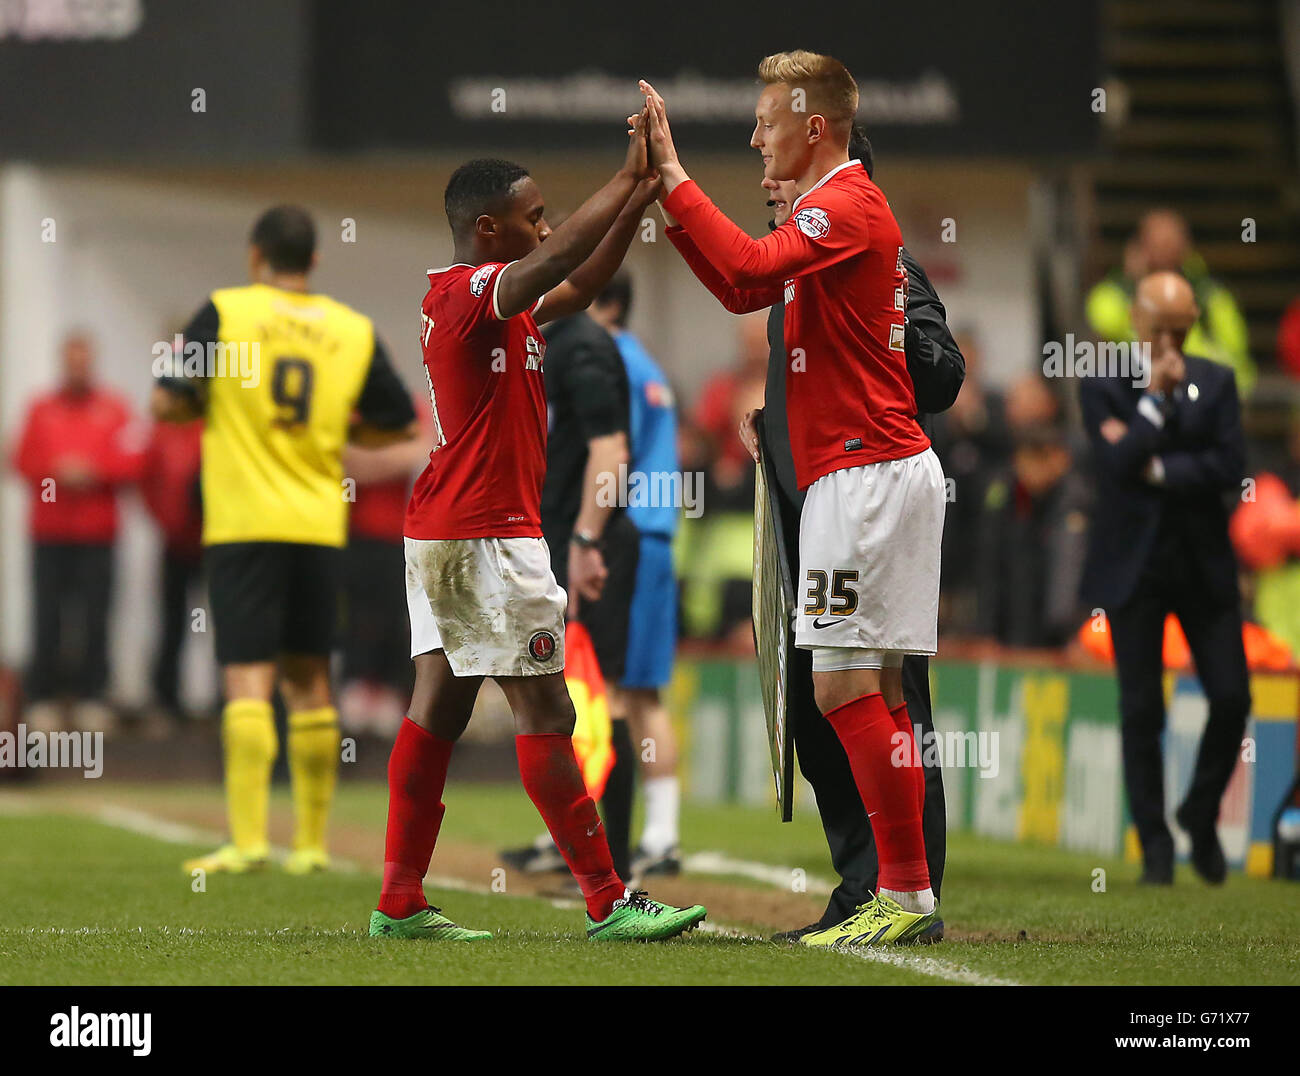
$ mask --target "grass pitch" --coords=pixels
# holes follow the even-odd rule
[[[686,849],[718,851],[710,873],[650,887],[670,900],[697,890],[714,923],[752,936],[699,932],[659,945],[602,945],[585,941],[581,909],[548,900],[493,872],[495,848],[528,841],[541,827],[519,786],[459,785],[448,788],[448,814],[430,875],[452,876],[459,889],[429,887],[430,897],[458,922],[495,931],[492,942],[459,945],[396,943],[366,937],[366,922],[377,892],[386,791],[379,786],[343,785],[338,803],[335,844],[354,869],[302,879],[275,869],[253,876],[209,876],[201,893],[178,867],[182,858],[209,848],[184,830],[151,829],[151,820],[172,820],[211,829],[220,825],[220,791],[214,787],[70,788],[67,784],[0,794],[0,984],[793,984],[886,984],[984,982],[1107,984],[1300,984],[1300,919],[1295,886],[1234,876],[1221,889],[1209,889],[1182,867],[1174,890],[1139,890],[1133,866],[1042,846],[1006,844],[962,835],[951,836],[942,907],[950,938],[940,946],[861,956],[778,946],[754,936],[813,920],[825,902],[816,885],[830,873],[815,815],[807,810],[783,827],[769,810],[687,806],[682,817]],[[278,839],[287,838],[288,792],[276,789],[274,827]],[[1093,871],[1106,870],[1106,892],[1095,892]]]

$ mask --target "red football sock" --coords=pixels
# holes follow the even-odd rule
[[[925,773],[919,748],[915,738],[915,733],[905,701],[889,711],[894,720],[897,731],[905,734],[913,746],[909,757],[912,762],[912,776],[916,787],[918,810],[923,814],[925,795]]]
[[[454,743],[435,736],[407,718],[402,723],[391,753],[388,768],[389,800],[386,836],[384,872],[378,911],[392,918],[407,918],[428,906],[422,883],[428,870],[445,810],[441,800]]]
[[[825,714],[845,749],[855,781],[872,827],[879,860],[878,888],[904,892],[920,891],[929,888],[930,884],[912,766],[896,766],[897,752],[894,741],[897,725],[879,692],[854,699]]]
[[[518,734],[515,739],[522,782],[581,889],[593,920],[600,921],[608,917],[615,901],[623,897],[624,887],[614,870],[606,838],[596,806],[588,794],[574,755],[571,737],[559,734]]]

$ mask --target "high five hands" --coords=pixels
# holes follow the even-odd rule
[[[640,113],[627,118],[629,140],[624,169],[640,181],[654,177],[654,169],[648,158],[648,145],[647,134],[649,122],[649,107],[647,103]]]
[[[631,200],[643,209],[661,195],[662,188],[657,170],[649,161],[647,133],[649,122],[649,109],[647,105],[639,114],[627,117],[629,142],[624,169],[638,180],[638,185]]]
[[[640,80],[638,86],[646,101],[642,114],[646,119],[646,131],[649,164],[656,169],[666,191],[670,192],[677,184],[688,178],[681,167],[673,141],[663,98],[648,81]]]

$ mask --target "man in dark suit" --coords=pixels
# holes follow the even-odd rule
[[[1085,428],[1092,445],[1098,493],[1081,591],[1085,600],[1104,609],[1110,625],[1119,682],[1124,772],[1129,805],[1144,853],[1143,883],[1170,884],[1173,879],[1173,840],[1165,818],[1161,734],[1165,721],[1162,649],[1165,618],[1171,611],[1179,618],[1210,708],[1191,784],[1175,818],[1191,838],[1193,867],[1210,883],[1222,883],[1227,869],[1215,830],[1220,801],[1233,771],[1251,704],[1242,635],[1236,563],[1229,540],[1226,498],[1239,489],[1246,455],[1232,370],[1208,360],[1182,354],[1183,341],[1199,314],[1191,286],[1180,274],[1160,271],[1140,281],[1131,315],[1137,342],[1149,346],[1149,379],[1101,375],[1081,382],[1080,398]]]
[[[803,935],[841,923],[874,896],[879,868],[872,831],[840,739],[816,705],[813,693],[811,651],[794,649],[787,677],[787,706],[800,770],[813,787],[833,866],[840,879],[819,922],[775,935],[773,940],[796,941]],[[946,410],[956,398],[965,374],[965,362],[948,328],[944,306],[920,264],[903,247],[902,256],[909,283],[906,308],[905,353],[923,429],[929,434],[927,414]],[[772,306],[767,327],[770,353],[764,409],[747,415],[740,436],[753,455],[757,450],[757,421],[761,421],[778,480],[772,494],[781,514],[791,578],[799,579],[798,538],[803,496],[796,483],[787,427],[785,400],[787,361],[784,337],[784,304]],[[924,765],[925,789],[922,824],[929,875],[936,902],[940,897],[946,850],[946,812],[941,768],[933,749],[934,731],[926,656],[907,655],[902,664],[903,693]],[[795,195],[793,182],[765,181],[777,226],[788,218]],[[848,152],[861,161],[869,176],[873,173],[872,147],[865,136],[855,130]],[[942,923],[926,941],[942,939]]]

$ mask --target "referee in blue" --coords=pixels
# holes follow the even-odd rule
[[[788,673],[787,704],[800,770],[813,787],[833,866],[840,879],[819,921],[774,936],[774,941],[797,941],[802,935],[841,923],[874,897],[878,874],[878,861],[871,828],[839,738],[814,703],[810,651],[795,649]],[[923,269],[904,247],[902,255],[909,277],[904,350],[914,386],[921,425],[929,435],[927,415],[945,410],[954,402],[965,376],[965,362],[947,326],[946,311]],[[782,520],[792,578],[799,578],[798,561],[799,518],[804,498],[795,481],[785,403],[784,306],[778,303],[770,309],[768,331],[770,353],[764,410],[747,415],[740,436],[752,453],[756,450],[760,422],[777,479],[772,495]],[[925,769],[925,797],[922,824],[931,883],[937,901],[940,896],[946,849],[946,813],[941,770],[927,745],[935,743],[926,656],[907,655],[902,666],[904,698],[915,727]],[[788,219],[794,197],[793,183],[763,182],[772,194],[773,229]],[[873,157],[870,142],[856,127],[848,151],[873,175]],[[942,939],[942,921],[928,941]]]
[[[631,742],[640,765],[645,809],[644,828],[631,860],[632,878],[680,873],[678,750],[673,725],[660,695],[671,679],[677,639],[677,586],[671,548],[683,505],[661,494],[686,491],[680,469],[675,401],[668,380],[646,348],[625,326],[633,298],[630,277],[621,270],[587,310],[590,318],[611,334],[626,367],[629,391],[629,491],[637,481],[645,495],[630,497],[625,513],[639,532],[639,555],[629,618],[627,653],[622,680],[616,685],[613,711],[625,715]],[[611,812],[607,825],[625,818],[630,827],[634,759],[619,754],[604,798],[624,797],[628,809]]]

